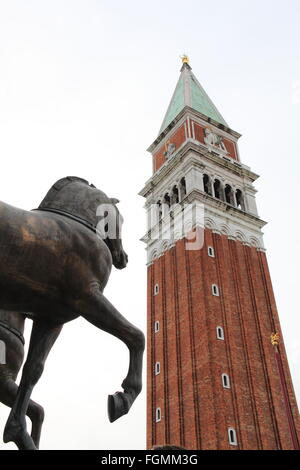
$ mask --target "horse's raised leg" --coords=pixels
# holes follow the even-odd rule
[[[40,436],[41,434],[41,430],[44,418],[44,412],[43,407],[31,400],[30,399],[28,406],[27,415],[30,419],[32,423],[32,427],[31,436],[37,448],[39,447]],[[0,390],[0,400],[2,403],[10,408],[12,408],[17,397],[18,387],[14,381],[11,377],[7,377],[4,381],[2,376],[2,380]]]
[[[128,373],[122,384],[124,392],[118,392],[108,397],[108,413],[110,422],[114,421],[128,412],[134,401],[142,389],[142,362],[145,345],[145,338],[143,333],[122,316],[101,292],[92,294],[86,302],[80,306],[81,310],[81,315],[98,328],[111,334],[118,338],[126,344],[129,350],[130,356],[130,360]]]
[[[22,376],[17,395],[16,400],[12,409],[5,427],[3,439],[5,443],[12,441],[16,444],[19,449],[28,450],[37,450],[32,437],[27,433],[25,416],[27,411],[31,394],[34,386],[41,377],[46,359],[51,349],[61,330],[62,325],[55,325],[48,323],[35,321],[33,324],[28,355],[23,369]]]

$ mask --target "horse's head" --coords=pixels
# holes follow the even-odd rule
[[[122,246],[122,230],[123,218],[116,205],[119,201],[114,198],[108,198],[108,201],[100,203],[97,208],[97,215],[100,219],[97,225],[97,232],[107,245],[110,250],[112,257],[114,266],[118,269],[122,269],[126,267],[128,261],[128,257]]]
[[[54,209],[71,214],[88,222],[91,226],[95,228],[97,235],[103,239],[111,252],[113,264],[117,269],[122,269],[127,266],[128,257],[124,250],[122,245],[121,232],[123,219],[116,205],[119,201],[113,198],[109,198],[106,194],[85,180],[77,177],[66,177],[56,182],[49,191],[39,207],[41,209]]]

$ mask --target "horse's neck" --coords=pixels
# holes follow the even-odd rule
[[[0,310],[0,321],[11,327],[17,329],[19,332],[24,333],[25,316],[24,314],[17,312],[8,311],[4,310]]]

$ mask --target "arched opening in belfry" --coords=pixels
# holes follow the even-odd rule
[[[171,201],[170,197],[168,193],[166,193],[164,197],[164,204],[166,204],[170,209]]]
[[[242,209],[240,210],[245,210],[244,199],[242,191],[239,189],[237,189],[236,192],[236,198],[237,208]]]
[[[227,184],[225,187],[225,199],[228,204],[234,205],[233,198],[233,192],[231,186]]]
[[[179,194],[178,187],[175,185],[172,189],[172,191],[171,204],[175,204],[179,203]]]
[[[162,204],[160,200],[157,203],[157,210],[158,216],[158,220],[161,220],[162,218]]]
[[[221,183],[217,178],[214,182],[214,194],[216,198],[221,200],[223,199],[222,196],[222,188]]]
[[[211,181],[210,177],[206,174],[204,174],[203,177],[203,184],[205,193],[209,195],[212,195],[211,190]]]
[[[186,182],[184,176],[180,181],[180,187],[181,201],[183,198],[186,194]]]

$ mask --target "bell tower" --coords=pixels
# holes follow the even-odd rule
[[[145,206],[148,216],[147,234],[143,237],[147,247],[147,339],[147,447],[166,444],[180,445],[188,449],[299,449],[300,422],[272,288],[263,239],[262,229],[266,223],[258,215],[254,182],[259,176],[241,162],[238,147],[239,133],[231,129],[193,74],[188,58],[184,55],[180,76],[157,138],[149,148],[153,162],[153,173],[140,193],[146,200]],[[198,215],[189,226],[189,230],[181,229],[178,217],[188,210],[194,214],[195,208]],[[197,243],[190,242],[193,233]]]

